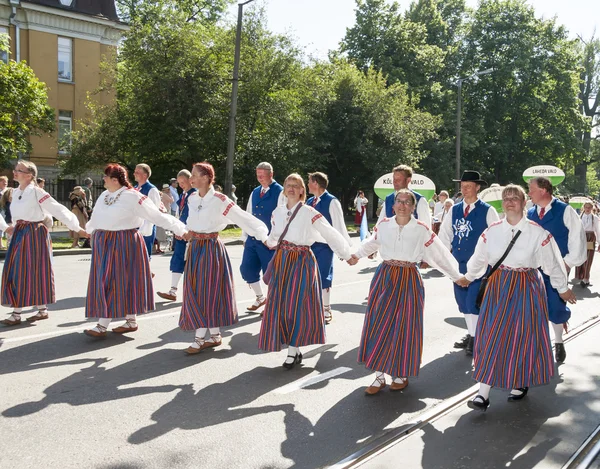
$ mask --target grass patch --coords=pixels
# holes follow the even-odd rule
[[[220,237],[225,239],[236,238],[241,237],[242,233],[242,229],[238,227],[235,227],[231,228],[227,228],[219,233]]]
[[[67,249],[71,247],[73,242],[74,241],[70,238],[66,237],[60,237],[56,238],[52,238],[52,245],[53,249],[57,250],[58,249]],[[80,244],[84,242],[80,240]]]

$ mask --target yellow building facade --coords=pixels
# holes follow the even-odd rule
[[[39,79],[47,85],[49,105],[56,110],[56,131],[52,136],[31,137],[33,149],[27,158],[36,163],[41,177],[56,181],[59,171],[56,165],[59,152],[68,154],[68,132],[77,129],[78,121],[84,120],[88,116],[87,102],[90,97],[101,104],[108,104],[115,96],[110,91],[97,92],[105,76],[106,66],[116,65],[117,45],[127,28],[118,18],[113,0],[0,0],[0,32],[10,36],[10,59],[27,62]]]

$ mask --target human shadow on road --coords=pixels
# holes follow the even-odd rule
[[[357,304],[339,303],[335,303],[330,305],[333,311],[338,312],[342,314],[351,313],[355,313],[363,315],[366,313],[367,304]]]
[[[421,272],[421,275],[423,279],[439,278],[444,277],[444,274],[435,269],[432,268],[425,272]]]
[[[84,308],[86,301],[86,297],[71,297],[67,298],[63,298],[58,300],[53,304],[49,306],[49,310],[50,314],[55,313],[59,313],[60,311],[79,308]]]
[[[464,317],[447,317],[443,319],[448,324],[461,329],[466,330],[467,328]]]

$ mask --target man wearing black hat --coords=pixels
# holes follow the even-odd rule
[[[467,273],[467,263],[473,254],[480,236],[491,224],[499,221],[499,217],[495,209],[490,205],[478,199],[477,193],[488,184],[481,179],[479,172],[466,170],[460,180],[454,180],[460,183],[463,200],[452,207],[452,217],[445,217],[440,229],[439,235],[441,240],[452,252],[459,264],[460,273]],[[481,280],[478,279],[465,288],[454,284],[455,297],[459,310],[464,314],[468,332],[462,340],[454,344],[454,348],[464,348],[467,355],[472,355],[479,311],[475,304]]]

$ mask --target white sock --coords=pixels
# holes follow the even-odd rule
[[[218,327],[214,328],[209,328],[209,331],[211,336],[215,336],[220,334],[220,328]]]
[[[328,288],[322,290],[323,307],[327,309],[330,305],[330,299],[331,293],[330,288]]]
[[[523,391],[521,391],[517,389],[512,389],[510,392],[510,394],[517,396],[519,396],[523,394]]]
[[[404,377],[397,377],[393,379],[393,382],[400,384],[402,384],[408,379]]]
[[[98,320],[98,324],[103,327],[107,329],[109,325],[112,320],[112,318],[99,318]]]
[[[195,337],[202,339],[204,339],[206,335],[207,331],[207,328],[199,328],[196,330]]]
[[[470,314],[471,327],[473,332],[471,335],[474,337],[475,337],[477,329],[477,325],[479,317],[479,315],[476,315]]]
[[[488,399],[490,394],[491,386],[483,383],[480,383],[480,386],[478,394],[482,396],[484,399]]]
[[[132,324],[137,324],[136,319],[136,315],[134,314],[129,314],[127,315],[126,316],[126,321],[127,321]]]
[[[17,314],[21,314],[22,312],[22,308],[13,308],[13,313]]]
[[[43,304],[45,305],[37,305],[36,307],[38,310],[39,311],[47,310],[47,305]]]
[[[295,357],[298,352],[299,352],[299,348],[292,346],[288,346],[288,350],[287,355],[285,362],[286,363],[292,363],[295,361]]]
[[[464,314],[465,318],[465,321],[467,326],[468,334],[472,336],[473,338],[475,335],[475,331],[471,317],[474,315],[468,314]]]
[[[371,386],[374,386],[381,387],[385,381],[385,376],[383,372],[377,371],[376,373],[375,380]]]
[[[557,343],[563,343],[563,324],[558,324],[552,323],[551,322],[554,333],[554,342]]]
[[[183,274],[181,273],[172,272],[172,279],[171,283],[172,285],[171,290],[177,290],[177,288],[181,278],[182,278]]]
[[[257,297],[262,297],[263,295],[262,286],[260,281],[248,285],[252,288],[252,289]]]

